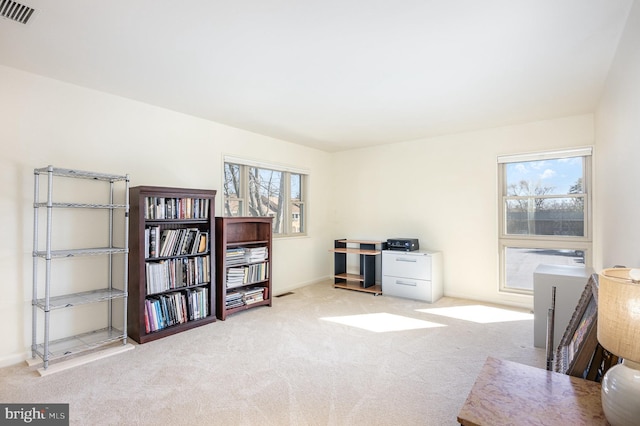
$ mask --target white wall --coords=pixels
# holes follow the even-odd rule
[[[384,240],[391,237],[418,237],[420,248],[443,251],[445,295],[527,307],[532,308],[532,297],[498,293],[498,179],[497,156],[503,154],[520,153],[594,145],[593,116],[589,114],[566,118],[388,145],[339,153],[334,156],[333,166],[336,196],[332,204],[336,238],[372,238]]]
[[[0,208],[3,213],[0,223],[0,268],[3,278],[0,282],[0,365],[17,362],[23,359],[31,342],[31,306],[33,211],[33,170],[47,165],[116,174],[130,174],[131,186],[150,185],[218,189],[216,211],[221,212],[223,154],[294,166],[310,171],[309,236],[305,238],[276,239],[274,243],[273,285],[275,295],[327,277],[328,249],[331,245],[327,209],[331,199],[329,154],[137,102],[0,66],[0,134],[2,186],[0,190]],[[105,229],[95,229],[102,234]]]
[[[0,66],[0,170],[3,185],[0,189],[0,208],[3,213],[0,223],[0,269],[4,274],[0,286],[0,366],[23,360],[30,344],[30,323],[33,168],[49,165],[111,173],[130,173],[132,185],[155,185],[221,189],[222,154],[229,154],[310,169],[309,237],[274,241],[274,292],[278,294],[329,276],[334,265],[328,250],[335,238],[386,239],[392,237],[418,237],[422,248],[443,251],[446,295],[530,307],[532,298],[498,293],[497,224],[498,199],[496,159],[497,155],[593,145],[596,139],[595,268],[620,263],[640,267],[640,226],[637,216],[640,206],[638,194],[640,145],[640,51],[635,47],[640,37],[640,7],[635,3],[608,80],[607,90],[595,115],[585,115],[344,152],[333,155],[136,102],[6,68]]]
[[[612,66],[607,81],[607,87],[596,113],[596,136],[598,152],[596,167],[596,178],[598,194],[597,210],[599,219],[597,231],[602,243],[597,254],[601,262],[596,265],[598,270],[619,264],[631,267],[640,267],[640,50],[637,45],[640,38],[640,4],[636,1],[632,8]]]

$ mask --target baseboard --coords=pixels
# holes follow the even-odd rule
[[[331,279],[330,275],[324,277],[315,279],[292,285],[280,287],[277,288],[277,292],[274,287],[273,293],[274,291],[274,297],[280,294],[282,294],[311,285],[326,281]]]
[[[31,358],[31,351],[15,354],[14,354],[0,358],[0,368],[8,367],[19,364],[30,358]]]

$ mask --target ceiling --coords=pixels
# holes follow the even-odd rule
[[[177,1],[161,0],[26,0],[19,2],[35,9],[27,25],[0,18],[0,64],[330,152],[592,112],[604,88],[605,80],[633,0],[202,0]]]

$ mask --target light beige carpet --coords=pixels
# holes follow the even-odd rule
[[[455,425],[456,417],[487,355],[545,368],[545,350],[533,347],[533,319],[525,311],[507,308],[493,309],[488,305],[446,297],[433,304],[332,288],[330,280],[295,290],[293,294],[274,298],[273,307],[261,307],[233,315],[222,321],[143,345],[127,352],[44,377],[23,364],[0,369],[0,401],[7,403],[70,403],[71,425]],[[484,305],[480,311],[469,305]]]

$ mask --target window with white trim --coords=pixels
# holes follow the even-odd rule
[[[305,171],[282,166],[273,165],[225,156],[224,165],[224,197],[223,216],[248,216],[273,217],[273,230],[274,236],[294,236],[306,234],[306,211],[305,204],[307,196],[306,183],[309,175]]]
[[[528,294],[533,294],[533,273],[539,264],[564,265],[591,265],[591,201],[590,192],[592,148],[580,148],[571,150],[504,156],[498,157],[499,180],[501,198],[499,209],[500,291]]]

